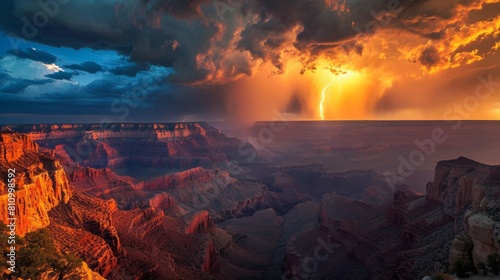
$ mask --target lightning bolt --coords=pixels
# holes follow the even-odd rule
[[[332,85],[335,80],[336,79],[333,79],[322,89],[321,94],[322,97],[319,106],[321,119],[324,120],[324,113],[323,102],[324,104],[326,90]]]

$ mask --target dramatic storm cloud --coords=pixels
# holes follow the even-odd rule
[[[11,55],[15,56],[19,58],[29,59],[35,61],[41,62],[46,64],[50,64],[55,63],[57,58],[53,55],[49,53],[31,48],[29,48],[25,50],[9,50],[7,53]]]
[[[100,72],[104,70],[104,68],[100,65],[94,62],[90,61],[88,61],[78,64],[65,65],[64,68],[83,71],[94,74],[98,72]]]
[[[3,1],[0,5],[0,28],[3,33],[0,66],[8,85],[2,85],[2,92],[16,94],[19,101],[36,96],[49,108],[61,98],[70,96],[85,104],[102,104],[124,92],[118,101],[126,105],[135,86],[152,77],[162,82],[143,87],[148,97],[127,104],[131,112],[161,113],[157,119],[193,117],[218,119],[225,115],[255,120],[269,118],[275,109],[292,113],[298,118],[368,119],[373,118],[442,118],[441,111],[460,101],[478,85],[478,75],[500,76],[497,64],[499,54],[500,4],[498,0],[456,0],[452,1],[410,0],[254,0],[250,1],[172,0],[38,1]],[[471,114],[470,118],[499,118],[498,97],[493,95]],[[114,114],[112,106],[103,104],[99,116]],[[20,66],[34,69],[29,76],[20,72]],[[5,96],[6,100],[13,103],[13,95]],[[36,110],[36,114],[46,114],[45,109]],[[87,99],[98,94],[101,99]],[[171,112],[165,113],[164,107],[172,108]]]

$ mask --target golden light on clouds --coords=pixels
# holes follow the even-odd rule
[[[57,65],[53,63],[51,64],[43,64],[44,67],[48,70],[55,72],[64,71],[62,68]]]
[[[356,80],[360,77],[360,74],[349,70],[344,70],[340,68],[330,68],[326,66],[323,66],[322,70],[315,74],[315,80],[313,84],[314,91],[317,91],[319,100],[318,102],[317,109],[319,115],[319,119],[323,120],[328,119],[343,118],[345,112],[341,109],[349,106],[351,112],[357,109],[355,104],[344,104],[358,95],[363,95],[363,90],[359,87],[363,84]],[[327,62],[323,62],[319,65],[327,65]],[[348,98],[343,98],[345,92]]]
[[[277,110],[292,115],[299,119],[333,120],[390,119],[442,119],[442,112],[471,93],[478,84],[477,76],[496,72],[497,63],[491,64],[499,55],[500,16],[489,13],[485,16],[470,13],[481,12],[485,4],[499,3],[499,0],[475,1],[468,6],[455,5],[452,11],[447,10],[449,3],[432,3],[430,8],[437,10],[435,15],[420,7],[408,7],[406,16],[401,19],[392,18],[392,22],[370,34],[361,34],[336,43],[298,41],[304,26],[296,25],[267,42],[267,37],[259,37],[261,41],[245,42],[258,47],[257,56],[233,47],[217,55],[212,49],[197,57],[199,67],[210,70],[209,80],[219,81],[237,77],[231,87],[233,94],[229,102],[238,118],[264,120],[272,116],[272,111]],[[349,16],[350,11],[346,1],[325,1],[331,9],[339,12],[339,16]],[[248,60],[248,56],[254,58],[251,64],[247,64],[249,76],[234,76],[236,61]],[[498,118],[498,114],[485,110],[471,113],[471,118]],[[218,55],[224,56],[222,67],[212,64],[210,57]],[[493,97],[488,102],[500,101]],[[450,14],[441,17],[440,12]],[[275,48],[278,41],[281,48]]]

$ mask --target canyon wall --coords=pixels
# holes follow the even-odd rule
[[[476,265],[480,262],[486,263],[488,255],[500,252],[500,167],[486,165],[461,157],[453,160],[442,161],[436,164],[434,180],[427,184],[427,195],[419,195],[410,190],[397,190],[393,196],[393,202],[387,205],[367,204],[365,199],[360,201],[338,193],[328,193],[323,196],[319,206],[318,219],[323,226],[327,228],[333,244],[328,247],[330,251],[326,260],[315,260],[320,269],[309,271],[299,265],[315,253],[306,253],[309,247],[288,249],[285,260],[285,272],[299,277],[306,275],[313,277],[323,277],[320,273],[327,271],[342,273],[343,267],[349,265],[354,266],[359,273],[366,271],[371,279],[420,279],[437,271],[441,271],[459,261],[466,263],[472,261]],[[315,244],[322,233],[322,227],[303,232],[293,240],[310,244]],[[326,243],[330,242],[328,238],[323,238]],[[337,258],[343,254],[344,258]],[[348,275],[353,272],[344,272]]]
[[[5,131],[0,133],[0,171],[1,175],[0,190],[0,219],[7,224],[8,213],[7,212],[8,200],[7,185],[8,169],[15,169],[15,187],[16,185],[15,197],[17,234],[23,237],[26,233],[49,226],[50,222],[48,212],[59,204],[68,202],[72,195],[72,193],[62,166],[58,161],[50,157],[39,154],[37,145],[26,136],[15,133]]]
[[[434,181],[428,185],[429,198],[443,203],[447,213],[454,214],[456,221],[456,230],[458,234],[453,241],[453,245],[450,250],[450,258],[449,262],[452,267],[457,260],[466,263],[472,260],[476,265],[481,262],[486,263],[488,255],[500,252],[500,166],[488,166],[462,157],[453,161],[444,161],[439,163],[436,168],[436,175]]]
[[[140,189],[149,190],[164,190],[170,188],[182,188],[189,184],[204,183],[213,181],[215,179],[216,171],[214,170],[206,170],[201,167],[196,167],[188,170],[166,175],[158,177],[136,184],[136,188]]]
[[[112,200],[106,201],[99,199],[90,197],[79,193],[76,193],[67,204],[59,206],[49,213],[50,218],[52,222],[48,228],[55,242],[59,249],[67,252],[71,252],[83,258],[90,268],[105,277],[111,273],[116,267],[118,258],[123,252],[120,238],[114,225],[114,221],[112,215],[117,209],[116,203]]]

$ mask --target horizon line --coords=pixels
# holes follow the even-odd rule
[[[500,122],[500,119],[464,119],[466,120],[456,119],[445,120],[441,119],[427,119],[423,120],[419,119],[395,119],[391,120],[387,119],[363,119],[323,120],[304,119],[292,120],[282,119],[284,120],[257,120],[252,123],[259,123],[279,121],[296,122],[315,122],[319,123],[323,122],[327,123],[338,122],[455,122],[459,121],[468,122]],[[152,122],[142,122],[138,121],[134,122],[115,122],[105,123],[102,125],[131,124],[180,124],[184,123],[188,124],[197,123],[238,123],[238,122],[219,120],[214,121],[208,120],[195,120],[193,121],[172,121],[158,122],[160,121]],[[99,122],[65,122],[51,123],[47,122],[33,123],[0,123],[0,126],[30,125],[67,125],[74,124],[89,125],[102,124]]]

